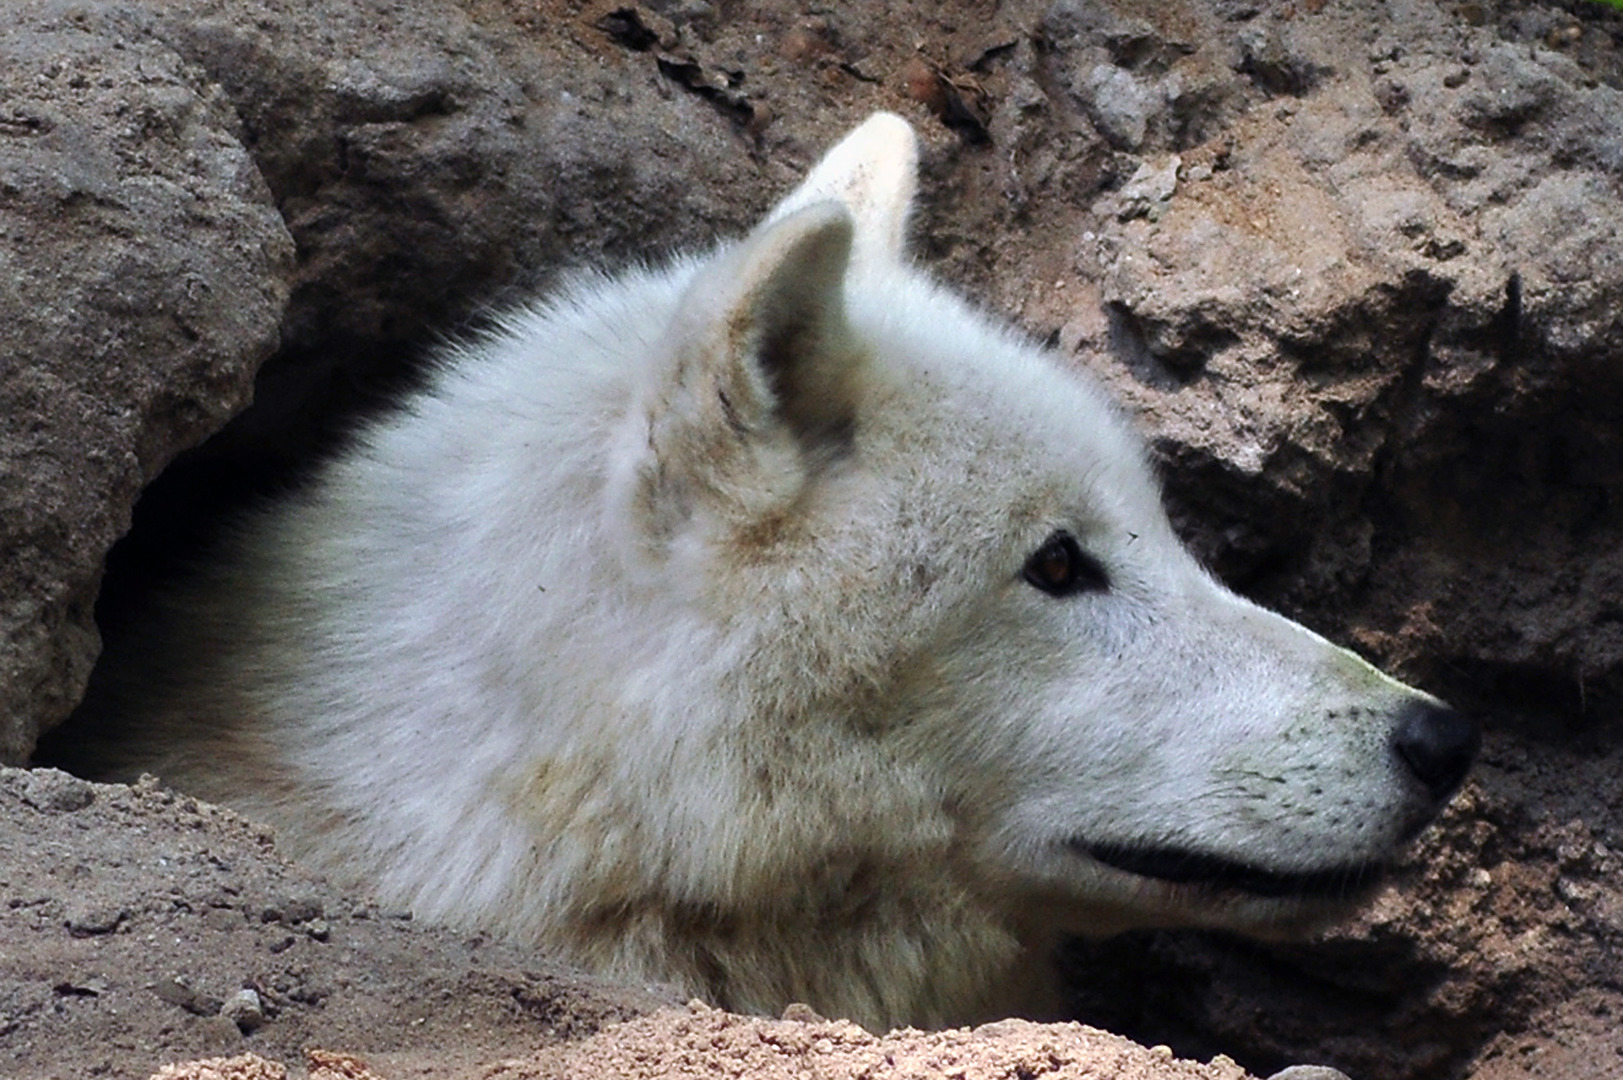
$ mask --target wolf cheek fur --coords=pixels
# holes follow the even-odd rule
[[[113,748],[122,776],[147,771],[276,824],[290,853],[436,921],[502,932],[609,976],[668,982],[736,1009],[774,1011],[795,1000],[872,1026],[944,1024],[1043,1005],[1043,955],[1061,935],[1163,923],[1281,934],[1340,912],[1460,784],[1476,747],[1476,726],[1299,626],[1236,597],[1204,574],[1173,537],[1137,438],[1090,384],[929,281],[903,252],[917,153],[906,123],[881,113],[851,133],[747,239],[709,255],[581,285],[447,354],[434,384],[399,413],[375,423],[298,495],[245,521],[215,567],[166,601],[153,629],[110,650],[86,709],[136,718],[137,734]]]

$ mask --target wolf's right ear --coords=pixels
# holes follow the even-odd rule
[[[697,269],[663,338],[668,357],[632,415],[635,426],[619,457],[616,500],[624,524],[654,549],[669,551],[685,536],[768,535],[785,522],[820,466],[849,443],[864,356],[846,321],[844,290],[852,253],[853,221],[841,203],[824,200],[757,228],[746,240]]]
[[[878,112],[856,128],[824,155],[800,186],[777,205],[765,219],[768,225],[816,203],[831,200],[844,204],[854,221],[853,262],[858,264],[878,260],[899,262],[905,253],[907,221],[917,186],[918,156],[917,138],[909,123],[893,113]]]

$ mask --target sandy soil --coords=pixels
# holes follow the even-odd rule
[[[772,1019],[737,1016],[694,1003],[685,1008],[665,1008],[647,1017],[613,1025],[589,1039],[498,1062],[468,1074],[486,1080],[583,1080],[606,1077],[639,1080],[676,1076],[701,1076],[724,1080],[866,1080],[882,1076],[894,1080],[1023,1080],[1042,1076],[1058,1080],[1247,1080],[1252,1076],[1224,1057],[1207,1065],[1174,1058],[1167,1047],[1146,1048],[1117,1036],[1078,1024],[1045,1025],[1013,1020],[941,1033],[904,1029],[878,1037],[849,1022],[831,1022],[809,1015]],[[252,1054],[165,1066],[152,1080],[285,1080],[287,1067]],[[366,1061],[353,1055],[316,1052],[304,1059],[311,1080],[387,1080]]]

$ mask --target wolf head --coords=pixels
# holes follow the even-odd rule
[[[1281,934],[1343,909],[1460,784],[1478,743],[1475,725],[1305,629],[1229,593],[1188,557],[1170,528],[1138,438],[1088,380],[939,287],[908,263],[904,243],[916,169],[915,138],[902,120],[880,114],[849,135],[744,241],[672,266],[588,281],[450,352],[429,389],[370,426],[296,497],[245,522],[217,567],[167,603],[160,648],[138,640],[97,677],[100,701],[141,721],[119,774],[147,771],[278,825],[287,851],[429,919],[476,926],[552,950],[604,975],[665,981],[739,1009],[770,1011],[796,1000],[873,1025],[950,1023],[1026,1007],[1009,989],[1056,934],[1182,923]]]
[[[1170,528],[1138,437],[1085,378],[937,287],[910,265],[903,247],[917,164],[914,135],[901,119],[880,114],[843,140],[745,242],[695,269],[660,346],[666,355],[621,426],[610,530],[627,538],[624,583],[644,599],[672,591],[708,644],[692,662],[728,701],[714,729],[747,770],[724,785],[754,813],[771,818],[776,797],[806,817],[778,827],[804,851],[859,844],[869,830],[913,827],[868,809],[905,790],[952,839],[952,860],[1029,918],[1080,933],[1186,923],[1277,935],[1320,920],[1360,894],[1460,785],[1479,743],[1477,725],[1299,625],[1230,593],[1187,554]]]

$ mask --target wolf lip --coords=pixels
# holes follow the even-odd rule
[[[1070,848],[1108,866],[1140,876],[1175,883],[1238,891],[1266,898],[1306,898],[1343,899],[1363,891],[1375,883],[1385,870],[1382,864],[1371,862],[1349,864],[1308,871],[1286,872],[1270,870],[1247,863],[1183,849],[1072,841]]]

